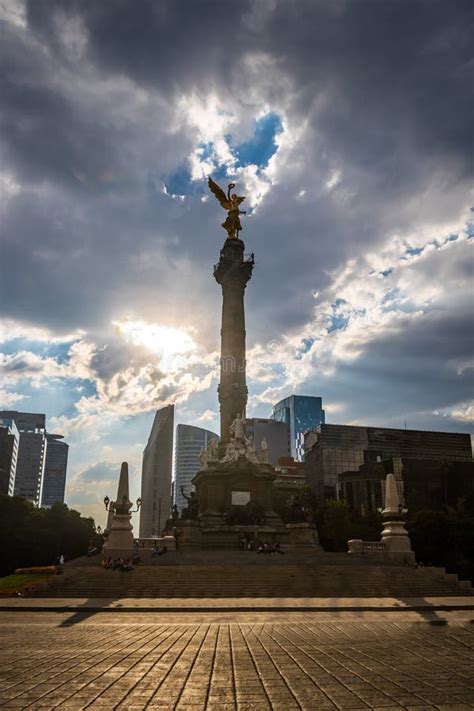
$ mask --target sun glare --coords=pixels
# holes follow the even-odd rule
[[[176,328],[138,320],[113,321],[117,333],[127,342],[147,349],[159,355],[162,367],[167,370],[173,370],[179,367],[180,360],[185,356],[195,351],[197,347],[193,339],[186,331]]]

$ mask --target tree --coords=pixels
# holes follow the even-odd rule
[[[83,517],[79,512],[70,509],[64,504],[58,503],[47,509],[37,508],[30,502],[22,498],[0,495],[0,545],[2,552],[0,567],[0,575],[9,574],[19,567],[27,567],[37,565],[46,565],[54,563],[58,555],[63,554],[68,560],[85,554],[90,544],[98,546],[100,542],[93,519]]]

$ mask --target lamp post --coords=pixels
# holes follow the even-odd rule
[[[114,513],[130,513],[130,514],[138,512],[140,510],[142,503],[142,499],[138,497],[135,504],[137,508],[132,510],[133,503],[130,501],[126,495],[124,495],[120,503],[118,502],[111,502],[109,497],[107,496],[104,497],[104,505],[106,511],[111,511]]]

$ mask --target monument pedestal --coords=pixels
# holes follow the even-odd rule
[[[210,462],[207,468],[200,470],[193,480],[199,505],[199,521],[201,546],[205,548],[237,548],[241,537],[272,543],[288,544],[290,532],[273,509],[273,483],[276,477],[276,473],[270,464],[254,462],[240,455],[236,461],[225,463],[221,461]],[[197,535],[195,531],[191,536],[196,543],[192,543],[188,534],[183,532],[183,542],[187,539],[187,546],[197,545]]]
[[[130,524],[131,514],[115,514],[114,518],[112,522],[106,542],[103,548],[103,553],[106,557],[119,558],[132,558],[134,550],[134,541],[132,525]]]
[[[243,456],[239,456],[236,462],[226,463],[221,461],[211,462],[207,468],[199,471],[193,481],[199,503],[199,519],[204,526],[222,525],[225,515],[234,507],[252,506],[256,515],[261,513],[261,521],[255,522],[272,526],[283,526],[282,522],[273,509],[273,483],[276,478],[276,473],[270,464],[255,463]]]
[[[301,523],[287,524],[287,528],[289,533],[289,542],[290,548],[298,549],[303,548],[310,548],[314,550],[322,550],[320,545],[317,531],[314,526],[306,522]]]
[[[108,511],[108,518],[106,531],[107,535],[102,551],[104,556],[114,558],[133,558],[134,546],[133,528],[131,524],[131,515],[132,503],[129,498],[128,464],[123,461],[121,468],[116,501],[111,503],[107,497],[105,503],[109,506]]]

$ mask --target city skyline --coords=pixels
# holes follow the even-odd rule
[[[293,394],[321,396],[329,423],[472,432],[473,402],[470,250],[473,243],[470,145],[472,124],[467,90],[469,2],[327,3],[301,1],[299,14],[287,3],[164,3],[161,15],[153,2],[125,3],[4,1],[0,7],[4,60],[1,187],[3,192],[0,339],[0,408],[47,413],[51,431],[64,433],[70,446],[66,502],[104,524],[103,495],[114,491],[119,462],[129,461],[132,499],[140,494],[141,458],[156,410],[174,403],[179,422],[218,432],[219,290],[211,275],[223,241],[220,210],[205,186],[209,174],[223,185],[232,180],[247,200],[242,237],[257,263],[246,293],[248,417],[270,417],[272,405]],[[237,41],[228,42],[229,26]]]

